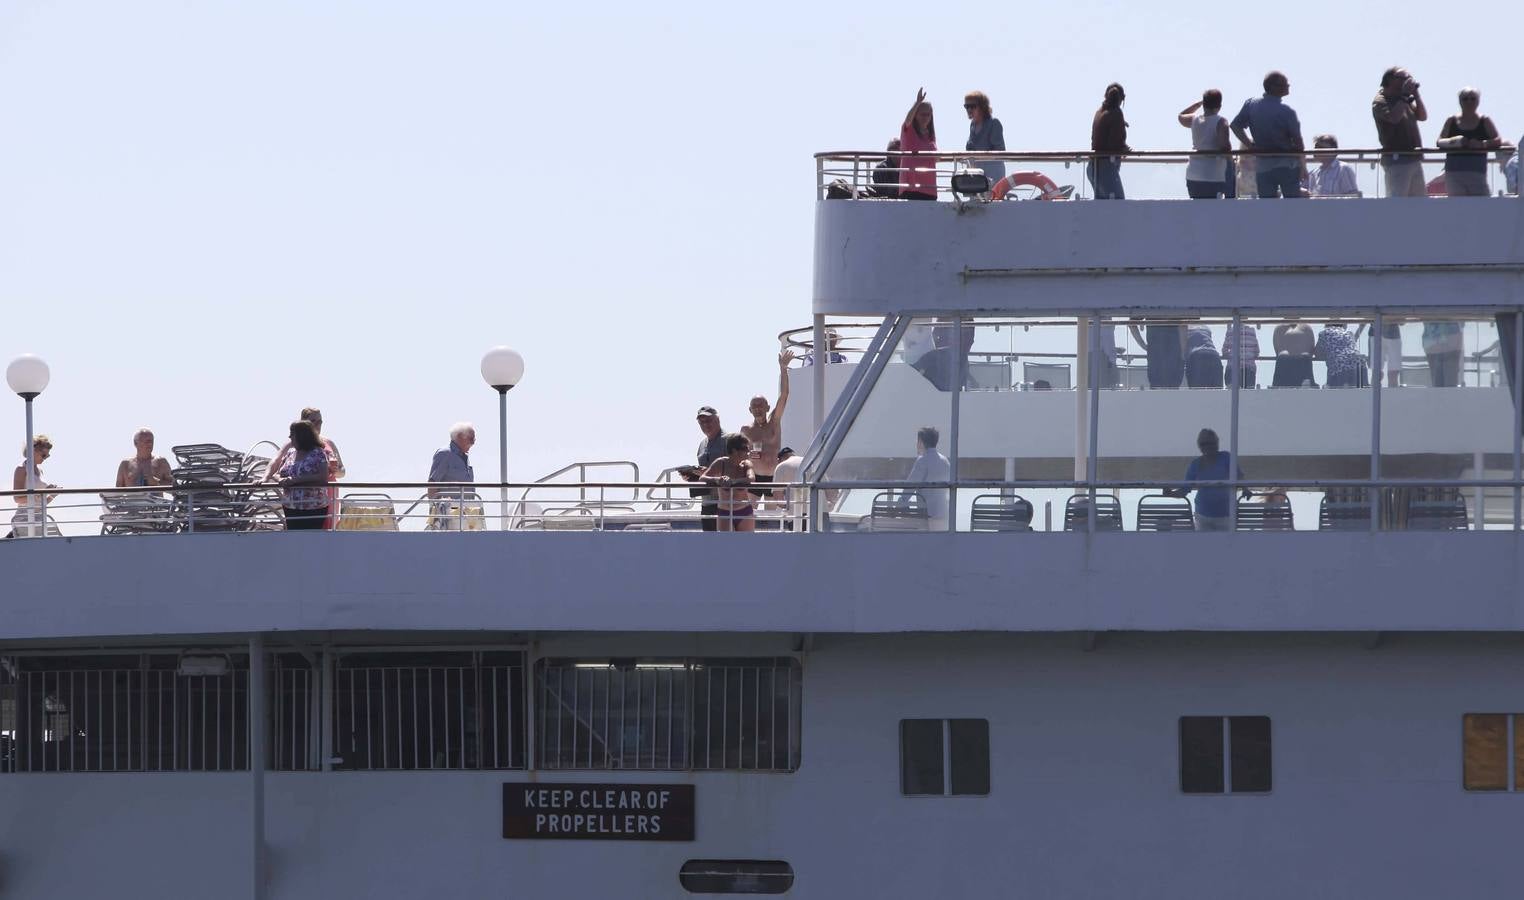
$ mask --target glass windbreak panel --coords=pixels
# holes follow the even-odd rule
[[[1466,714],[1463,718],[1463,785],[1466,790],[1479,791],[1500,791],[1508,789],[1508,771],[1507,716],[1502,714]]]
[[[1369,478],[1373,406],[1368,355],[1371,327],[1370,314],[1332,310],[1296,318],[1243,318],[1237,340],[1228,340],[1229,377],[1240,376],[1239,438],[1240,458],[1252,495],[1240,502],[1236,526],[1240,531],[1335,530],[1369,530],[1369,503],[1366,488],[1350,486],[1296,486],[1289,483],[1361,480]]]
[[[920,532],[947,529],[949,510],[949,489],[915,485],[949,481],[950,473],[952,396],[960,369],[966,372],[973,328],[965,328],[961,335],[951,320],[917,319],[912,321],[875,383],[865,386],[869,393],[823,476],[827,482],[862,482],[862,487],[829,490],[826,497],[828,529],[885,532]]]
[[[944,770],[944,719],[907,719],[900,722],[901,764],[901,788],[904,795],[941,795],[945,793]]]
[[[1076,369],[1078,329],[1073,318],[987,318],[971,319],[972,339],[968,377],[959,398],[959,482],[981,481],[999,484],[959,488],[957,528],[982,532],[1022,532],[1061,526],[1063,505],[1070,491],[1022,486],[1020,482],[1070,480],[1074,477],[1076,389],[1081,373]]]
[[[1513,407],[1500,360],[1497,327],[1490,315],[1438,312],[1396,317],[1384,325],[1382,338],[1385,376],[1382,398],[1381,477],[1427,483],[1385,490],[1381,527],[1393,530],[1435,529],[1442,530],[1512,526],[1512,490],[1447,484],[1456,480],[1511,479]]]
[[[1229,476],[1230,408],[1221,349],[1227,321],[1161,313],[1116,326],[1121,358],[1130,367],[1143,366],[1143,373],[1118,374],[1118,383],[1128,382],[1130,389],[1101,391],[1097,423],[1097,480],[1106,485],[1096,505],[1097,529],[1109,530],[1118,515],[1127,530],[1178,532],[1196,530],[1198,512],[1204,528],[1224,530],[1230,527],[1230,491],[1227,487],[1187,488],[1186,479],[1221,480]],[[1065,527],[1083,531],[1089,524],[1085,498],[1077,497],[1066,504]]]

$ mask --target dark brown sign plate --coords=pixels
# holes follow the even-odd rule
[[[616,784],[511,782],[503,784],[503,838],[510,839],[680,841],[692,841],[695,837],[695,787],[690,784]]]

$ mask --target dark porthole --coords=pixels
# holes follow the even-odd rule
[[[792,867],[783,861],[741,860],[689,860],[680,868],[679,879],[682,887],[691,894],[783,894],[793,886],[794,878]]]

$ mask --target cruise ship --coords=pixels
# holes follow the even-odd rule
[[[1089,200],[1084,153],[907,155],[902,165],[937,169],[938,203],[875,196],[871,175],[883,154],[827,151],[815,159],[814,258],[811,312],[779,340],[796,351],[784,431],[803,464],[758,503],[756,534],[705,534],[701,501],[675,471],[642,474],[634,462],[575,462],[537,482],[336,483],[333,528],[286,534],[279,487],[259,480],[275,447],[175,446],[173,486],[71,485],[3,494],[15,539],[0,541],[0,898],[643,898],[759,894],[814,898],[1421,898],[1505,896],[1516,889],[1524,768],[1524,545],[1521,541],[1521,390],[1524,374],[1524,204],[1515,196],[1387,200],[1371,152],[1350,151],[1365,195],[1294,202],[1183,200],[1183,154],[1138,154],[1122,167],[1134,200]],[[1185,480],[1205,428],[1237,463],[1222,478]],[[11,366],[11,387],[31,406],[48,402],[46,367],[30,358]],[[995,156],[1026,179],[998,201],[976,164]],[[1201,503],[1221,501],[1227,527],[1197,530]]]

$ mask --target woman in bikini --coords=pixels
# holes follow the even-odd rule
[[[716,496],[719,509],[718,531],[751,532],[755,531],[755,514],[749,489],[752,482],[752,467],[749,457],[752,443],[744,434],[730,434],[726,440],[726,456],[712,462],[698,480],[717,487]]]

